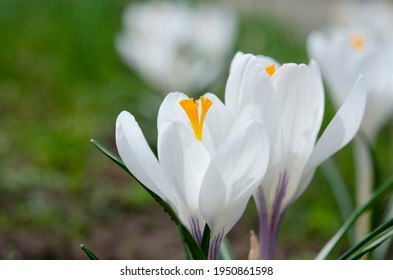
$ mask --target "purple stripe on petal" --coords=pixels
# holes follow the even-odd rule
[[[194,237],[194,239],[196,234],[195,233],[195,229],[192,218],[189,218],[189,222],[191,230],[191,233]]]
[[[194,218],[189,218],[190,228],[191,226],[191,232],[198,244],[201,244],[202,240],[202,235],[199,224],[198,219]]]
[[[196,218],[195,220],[196,234],[198,242],[199,242],[200,245],[202,241],[202,234],[199,224],[199,222]]]
[[[288,178],[287,173],[285,170],[283,174],[280,173],[279,176],[278,184],[276,194],[276,196],[273,204],[272,221],[277,221],[278,217],[280,213],[281,204],[285,194],[287,185],[288,183]]]
[[[214,237],[211,242],[210,245],[209,259],[214,260],[218,259],[219,251],[220,247],[223,237],[223,232],[221,232],[221,233]]]
[[[223,234],[221,233],[218,237],[218,239],[216,249],[216,259],[218,259],[220,246],[223,238]]]
[[[216,245],[217,236],[215,236],[212,240],[210,246],[209,259],[217,259],[215,251]]]
[[[262,188],[259,188],[257,195],[257,204],[259,220],[259,237],[260,243],[259,254],[259,258],[266,259],[267,257],[267,253],[269,250],[270,244],[269,239],[270,241],[270,234],[268,226],[268,216],[265,198],[264,192],[263,192]]]
[[[275,250],[278,232],[280,226],[287,208],[281,210],[282,202],[284,198],[289,180],[289,176],[285,170],[284,172],[279,174],[275,199],[273,203],[272,212],[270,218],[267,212],[264,194],[262,190],[259,191],[258,196],[259,224],[260,222],[259,233],[259,240],[260,244],[259,253],[259,259],[275,259]]]

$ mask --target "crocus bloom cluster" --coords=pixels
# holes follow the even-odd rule
[[[263,259],[274,259],[275,244],[278,231],[284,214],[287,209],[307,187],[312,178],[317,166],[340,149],[350,141],[358,130],[363,116],[366,99],[366,87],[364,79],[360,78],[352,90],[346,97],[341,107],[317,142],[317,136],[321,126],[324,110],[324,92],[320,72],[317,64],[313,60],[309,65],[285,64],[281,66],[271,58],[267,57],[238,53],[233,60],[231,67],[231,75],[238,77],[227,82],[236,81],[235,85],[228,85],[225,98],[227,106],[233,111],[235,116],[248,106],[253,105],[257,107],[261,113],[261,117],[267,130],[270,143],[270,156],[269,165],[264,178],[259,188],[254,195],[259,213],[260,226],[259,231],[260,250],[259,257]]]
[[[234,116],[228,109],[215,95],[208,93],[196,101],[179,92],[172,92],[164,99],[159,110],[157,122],[158,134],[158,160],[153,153],[147,143],[140,128],[134,118],[130,113],[123,111],[118,117],[116,125],[116,142],[119,153],[126,166],[141,183],[165,200],[173,208],[180,220],[189,230],[197,242],[201,242],[203,228],[206,222],[211,230],[210,259],[216,259],[222,238],[234,225],[242,215],[250,198],[260,184],[268,164],[269,146],[265,130],[260,120],[258,110],[252,106],[247,107],[238,116]]]
[[[392,112],[393,106],[393,69],[391,65],[393,64],[393,47],[376,38],[373,34],[360,30],[356,31],[348,30],[335,30],[328,34],[317,32],[311,33],[308,39],[308,49],[311,57],[317,60],[321,66],[322,72],[331,91],[335,105],[339,106],[355,81],[360,74],[364,75],[367,82],[368,96],[364,119],[361,126],[363,131],[370,141],[373,141],[381,126],[385,124]]]
[[[165,94],[170,91],[197,92],[202,90],[215,81],[223,71],[235,40],[236,34],[237,18],[233,11],[218,5],[201,4],[192,6],[180,1],[175,2],[165,1],[152,1],[144,3],[131,3],[124,12],[124,28],[115,41],[120,55],[128,65],[154,86]]]

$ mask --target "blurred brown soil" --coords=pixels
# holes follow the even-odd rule
[[[46,231],[40,231],[22,228],[10,232],[0,231],[0,259],[88,259],[80,248],[80,244],[86,245],[101,259],[184,259],[185,256],[174,224],[163,210],[157,206],[148,208],[136,209],[111,221],[101,222],[94,227],[88,235],[79,237],[61,238],[55,233]],[[246,259],[248,250],[248,230],[244,229],[245,225],[240,222],[229,235],[231,239],[236,240],[237,244],[232,244],[236,259]]]

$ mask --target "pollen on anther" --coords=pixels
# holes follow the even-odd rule
[[[200,117],[199,114],[199,103],[192,98],[181,100],[179,103],[187,115],[190,122],[190,124],[194,132],[195,137],[200,141],[202,141],[202,131],[205,117],[208,110],[212,104],[211,100],[205,97],[201,97],[199,102],[201,103]]]
[[[351,37],[350,40],[351,47],[356,50],[358,50],[364,47],[365,43],[365,39],[361,36],[359,35],[355,35]]]
[[[273,64],[270,65],[265,68],[265,71],[269,74],[267,75],[271,76],[275,73],[276,69],[275,71],[275,65]]]

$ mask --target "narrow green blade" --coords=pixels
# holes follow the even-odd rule
[[[206,223],[204,229],[201,243],[201,247],[202,251],[205,256],[208,256],[209,252],[210,240],[210,229],[208,225]]]
[[[316,257],[316,259],[325,259],[335,247],[347,231],[360,216],[378,202],[381,198],[392,190],[393,184],[393,175],[381,186],[376,190],[368,200],[368,201],[361,206],[353,212],[343,225],[337,232],[325,245]]]
[[[348,188],[343,179],[336,165],[332,159],[327,159],[325,163],[321,165],[321,169],[326,178],[329,183],[332,192],[335,198],[342,217],[344,221],[347,219],[354,210],[353,202],[349,193]]]
[[[122,161],[112,153],[105,147],[94,139],[90,139],[91,143],[95,146],[105,155],[124,170],[130,175],[148,192],[163,208],[177,224],[178,220],[177,217],[174,212],[168,204],[160,197],[153,192],[148,188],[141,183],[128,169]]]
[[[186,255],[190,256],[192,259],[197,260],[205,260],[207,259],[207,255],[205,255],[201,248],[195,240],[191,233],[190,233],[186,227],[179,222],[178,226],[180,234],[185,245],[185,249]]]
[[[90,260],[99,260],[99,258],[87,247],[82,244],[81,243],[81,248],[86,254]]]
[[[391,239],[386,242],[385,242],[375,250],[372,253],[372,259],[381,260],[381,259],[385,259],[389,253],[389,249],[393,240],[393,238],[389,238]],[[393,196],[392,194],[386,204],[385,214],[383,216],[383,222],[385,222],[393,218]]]
[[[354,210],[353,202],[349,193],[348,188],[343,179],[336,165],[332,159],[327,159],[325,163],[321,165],[321,169],[326,179],[329,183],[330,188],[337,204],[339,210],[343,221],[346,221]],[[348,236],[352,245],[354,242],[354,232],[352,229],[348,231]]]
[[[128,169],[125,165],[119,158],[114,155],[105,147],[97,141],[95,139],[91,139],[90,142],[95,146],[103,153],[114,162],[124,170],[131,175],[132,175]]]
[[[353,247],[340,257],[341,260],[348,260],[346,259],[353,260],[358,259],[368,252],[374,249],[384,242],[390,237],[393,236],[393,219],[391,219],[373,231],[368,235],[360,242]]]

